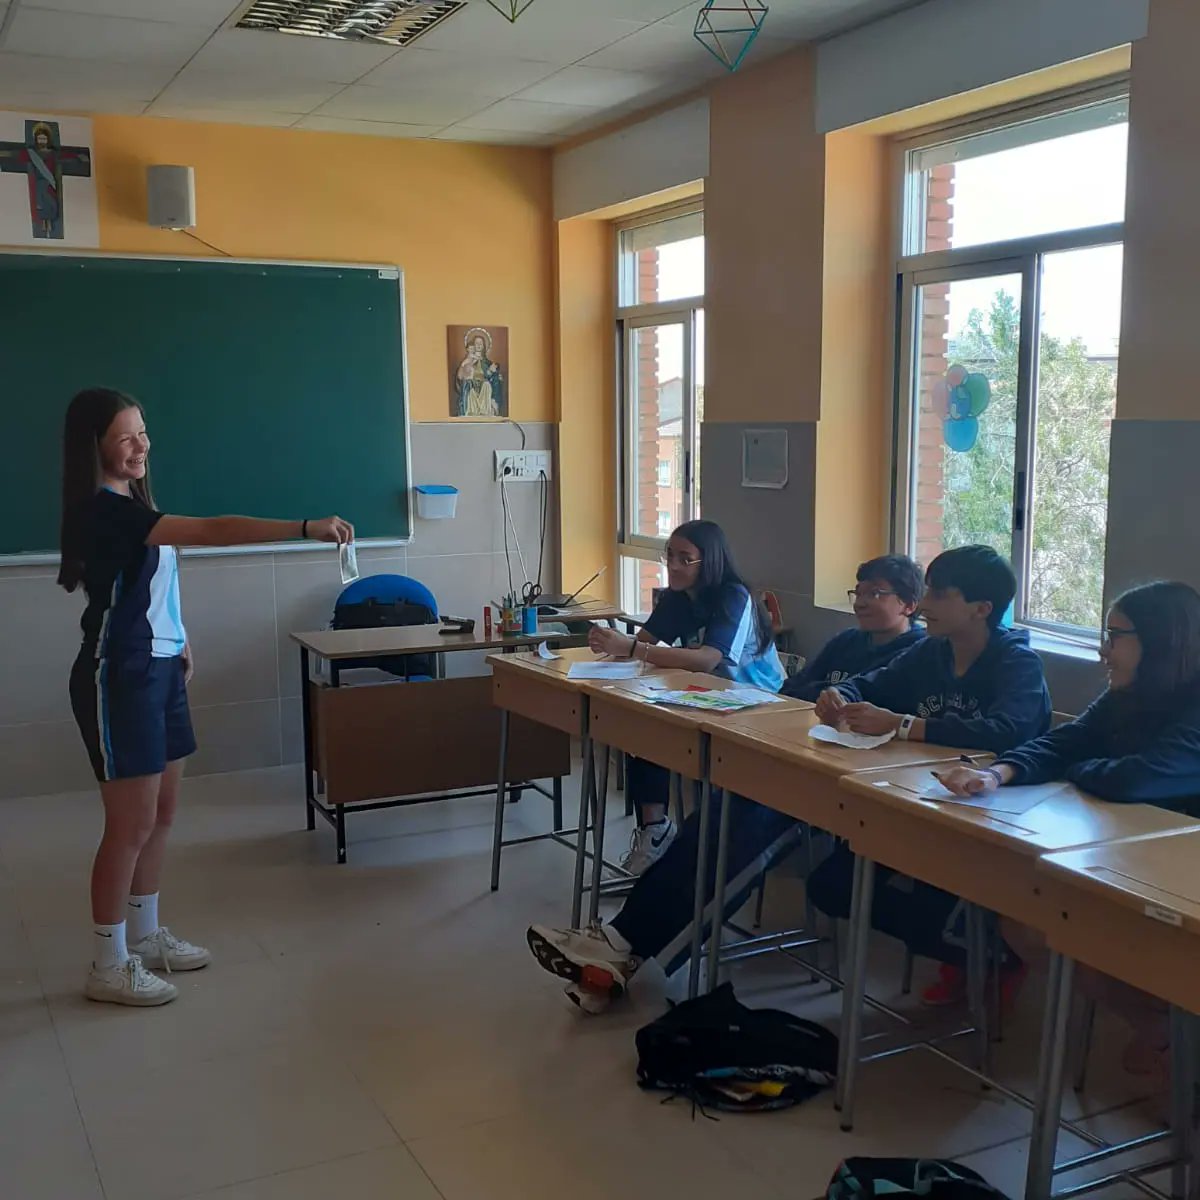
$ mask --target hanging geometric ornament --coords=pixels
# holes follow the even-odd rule
[[[768,5],[760,0],[706,0],[697,16],[694,37],[730,71],[737,69],[761,30],[769,11]]]
[[[939,399],[944,407],[944,442],[949,449],[959,453],[968,452],[975,446],[979,432],[979,418],[989,406],[991,395],[990,381],[982,373],[970,372],[960,364],[952,364],[935,387],[935,399]]]
[[[521,15],[535,0],[488,0],[486,1],[512,24]]]

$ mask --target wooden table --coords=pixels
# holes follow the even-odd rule
[[[318,813],[335,828],[338,863],[346,862],[345,822],[348,804],[357,811],[398,806],[438,798],[491,793],[500,737],[500,718],[491,703],[491,680],[487,676],[342,687],[341,672],[373,658],[502,649],[508,652],[554,638],[552,631],[528,637],[484,636],[482,632],[441,634],[439,624],[352,630],[327,630],[289,635],[299,648],[300,661],[307,829],[313,830]],[[570,738],[521,719],[512,723],[507,748],[511,771],[521,780],[552,778],[559,796],[562,776],[570,772]],[[311,677],[313,657],[329,663],[328,683]]]
[[[545,659],[534,653],[491,655],[487,659],[492,671],[492,702],[500,712],[499,768],[497,779],[491,882],[492,891],[498,889],[502,848],[506,845],[526,843],[549,838],[563,842],[569,831],[562,829],[561,798],[554,807],[554,832],[503,841],[504,798],[508,777],[508,735],[512,715],[581,739],[583,763],[579,820],[572,849],[583,847],[594,783],[593,746],[589,728],[589,691],[585,681],[568,677],[573,663],[597,661],[597,657],[588,647],[562,649],[556,659]],[[573,893],[572,926],[579,924],[584,854],[577,855],[577,876]],[[656,674],[656,668],[642,666],[643,673]]]
[[[977,1029],[987,1043],[982,990],[986,967],[986,947],[980,942],[984,909],[1026,924],[1036,924],[1043,910],[1037,895],[1039,857],[1049,852],[1181,829],[1196,822],[1151,806],[1114,804],[1094,799],[1066,783],[1000,789],[987,796],[988,809],[923,797],[923,790],[936,783],[927,767],[859,773],[842,778],[851,847],[855,855],[855,877],[852,906],[850,968],[844,996],[843,1043],[844,1069],[838,1074],[842,1129],[851,1128],[875,868],[877,862],[963,898],[972,907],[968,914],[968,950],[971,1003]]]
[[[589,685],[591,738],[599,746],[610,747],[660,765],[680,779],[700,783],[699,816],[699,848],[696,871],[694,939],[701,938],[710,818],[709,733],[714,724],[734,719],[751,720],[749,713],[769,710],[773,713],[805,712],[812,708],[807,702],[778,697],[759,710],[717,715],[703,710],[665,706],[654,701],[655,692],[698,687],[719,691],[747,686],[708,674],[664,669],[652,677]],[[606,779],[602,768],[598,789],[590,920],[597,920],[600,894],[600,849],[602,845]],[[698,953],[693,953],[689,989],[694,995],[698,977]],[[726,810],[720,819],[727,836],[728,814]]]
[[[561,623],[570,625],[585,622],[603,622],[615,628],[618,623],[624,624],[629,632],[634,632],[630,627],[639,625],[633,618],[629,617],[619,605],[587,595],[581,595],[569,606],[555,609],[553,613],[538,613],[538,624]]]
[[[1200,1012],[1200,829],[1193,820],[1189,829],[1047,855],[1036,866],[1036,891],[1041,910],[1035,926],[1045,933],[1051,951],[1041,1057],[1026,1193],[1033,1200],[1052,1197],[1054,1175],[1072,1164],[1055,1165],[1074,964],[1076,960],[1171,1004],[1172,1078],[1172,1129],[1160,1139],[1172,1141],[1173,1193],[1195,1195],[1200,1189],[1200,1168],[1185,1169],[1185,1161],[1195,1145],[1193,1106],[1196,1054],[1195,1015]]]

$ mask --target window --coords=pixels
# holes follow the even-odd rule
[[[901,316],[895,541],[925,563],[943,549],[970,542],[987,543],[1011,558],[1019,580],[1013,615],[1016,622],[1065,632],[1096,631],[1101,626],[1110,428],[1115,404],[1118,365],[1128,104],[1125,97],[1108,93],[1009,119],[918,139],[905,149],[903,232],[905,255],[898,264]]]
[[[652,214],[617,229],[618,281],[617,334],[621,361],[619,406],[621,491],[618,536],[622,567],[621,603],[630,612],[647,612],[652,606],[652,590],[662,586],[663,576],[658,557],[672,528],[699,515],[698,477],[699,433],[703,407],[703,316],[704,262],[703,211],[695,205]]]

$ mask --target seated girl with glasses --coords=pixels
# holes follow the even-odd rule
[[[698,520],[680,525],[669,538],[663,559],[667,567],[667,586],[637,637],[594,625],[588,643],[595,652],[645,661],[653,666],[708,673],[777,693],[786,678],[774,641],[770,619],[761,601],[755,598],[737,568],[724,530],[712,521]],[[678,832],[668,813],[669,772],[653,763],[629,758],[626,787],[638,810],[638,824],[622,867],[639,876],[663,855]]]
[[[857,586],[847,592],[858,624],[834,636],[802,670],[788,679],[781,689],[783,695],[815,702],[824,690],[838,683],[880,668],[925,637],[925,630],[912,622],[924,592],[924,574],[918,563],[904,555],[885,555],[862,563],[857,570]]]
[[[1131,589],[1114,601],[1104,627],[1100,655],[1108,674],[1108,688],[1079,717],[1002,755],[986,770],[956,767],[939,776],[948,790],[965,797],[1003,787],[1066,780],[1101,800],[1151,805],[1200,818],[1200,593],[1185,583],[1159,581]],[[1134,1026],[1135,1038],[1125,1055],[1126,1068],[1141,1073],[1156,1070],[1167,1045],[1166,1010],[1141,993],[1088,971],[1079,986],[1112,1006]],[[1039,935],[1006,919],[1000,925],[1005,941],[1026,961],[1040,954]]]

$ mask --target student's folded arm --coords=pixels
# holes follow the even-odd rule
[[[1015,784],[1035,784],[1064,779],[1069,768],[1074,764],[1086,759],[1097,757],[1103,747],[1103,739],[1097,728],[1096,704],[1093,704],[1078,717],[1039,737],[1002,754],[998,761],[1012,767],[1015,773],[1011,782]]]
[[[647,659],[654,666],[672,669],[687,670],[711,674],[721,663],[724,657],[719,649],[708,645],[686,648],[662,646],[651,646]]]
[[[995,702],[980,716],[971,718],[948,716],[928,718],[925,723],[924,740],[932,743],[990,751],[997,754],[1007,752],[1044,733],[1049,722],[1050,710],[1040,660],[1031,652],[1004,663],[998,674]]]
[[[792,698],[814,701],[824,688],[828,673],[828,642],[813,660],[798,672],[786,680],[779,693]]]
[[[922,679],[925,673],[922,664],[924,660],[923,644],[919,643],[898,656],[885,666],[846,681],[839,681],[836,686],[849,702],[865,702],[903,715],[912,713],[916,706],[914,698],[921,694]]]
[[[1083,790],[1107,801],[1154,804],[1169,808],[1174,806],[1170,802],[1200,796],[1200,728],[1192,724],[1176,726],[1167,730],[1142,753],[1116,758],[1093,758],[1075,763],[1066,771],[1066,778]]]

